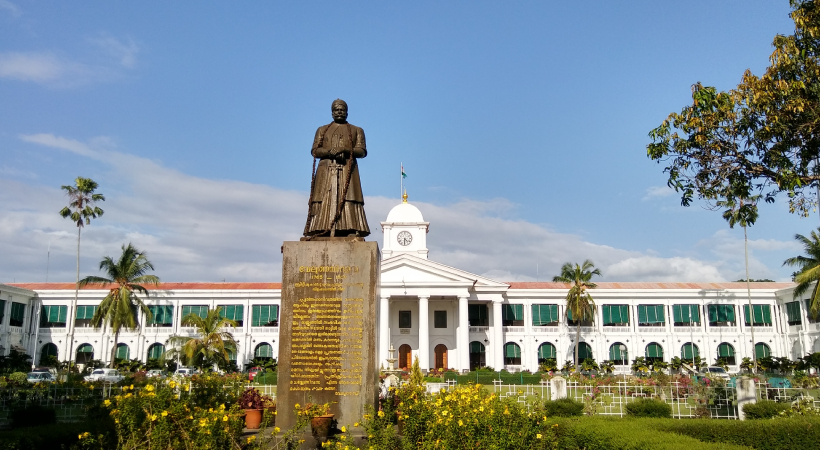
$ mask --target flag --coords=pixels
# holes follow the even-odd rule
[[[407,177],[407,176],[403,168],[403,164],[401,167],[401,175],[403,179]]]

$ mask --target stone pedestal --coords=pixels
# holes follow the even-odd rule
[[[736,379],[736,383],[738,407],[738,420],[745,420],[745,414],[743,411],[743,406],[749,403],[755,403],[757,400],[756,388],[754,379],[749,377],[740,377]]]
[[[376,365],[376,327],[380,256],[377,243],[373,242],[328,239],[313,241],[285,242],[282,249],[283,259],[282,291],[279,349],[279,371],[277,391],[277,426],[287,430],[295,424],[294,404],[337,402],[330,407],[340,427],[360,422],[365,412],[364,404],[376,405],[378,396],[378,371]]]
[[[567,398],[567,380],[560,376],[554,376],[550,381],[550,400],[554,401],[560,399]]]

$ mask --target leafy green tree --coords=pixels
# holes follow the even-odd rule
[[[802,244],[804,248],[805,256],[802,255],[786,259],[783,264],[793,267],[799,268],[794,277],[794,281],[798,283],[793,292],[793,298],[798,299],[811,289],[809,313],[813,318],[817,319],[820,314],[820,278],[820,235],[817,231],[812,231],[810,237],[808,238],[800,234],[795,234],[795,239]]]
[[[207,315],[203,318],[192,312],[182,319],[182,326],[195,328],[196,337],[182,336],[172,336],[168,342],[171,347],[166,353],[170,356],[178,354],[182,357],[185,364],[202,369],[209,366],[213,367],[218,365],[220,361],[227,363],[230,359],[230,353],[237,354],[237,343],[231,333],[222,329],[226,327],[237,327],[237,322],[221,316],[221,306],[214,309],[208,309]]]
[[[567,318],[571,314],[576,320],[577,328],[575,346],[575,369],[577,373],[580,368],[579,354],[581,327],[581,322],[583,318],[592,317],[596,308],[594,300],[587,290],[597,288],[597,284],[590,281],[593,275],[601,276],[600,270],[594,267],[594,264],[589,260],[585,260],[582,265],[574,264],[567,262],[561,268],[561,274],[557,276],[553,277],[553,281],[571,285],[566,297],[567,309]]]
[[[64,218],[69,218],[76,224],[78,232],[77,247],[76,274],[77,286],[75,289],[75,295],[72,304],[72,311],[76,311],[78,296],[80,277],[80,251],[81,231],[84,226],[90,224],[91,220],[103,215],[104,211],[95,204],[105,200],[104,194],[94,193],[98,187],[98,184],[89,178],[77,177],[74,186],[68,185],[61,186],[68,196],[70,201],[68,206],[61,209],[58,213]],[[74,343],[74,328],[72,324],[69,342]],[[70,351],[68,360],[71,361],[73,357],[73,351]]]
[[[19,352],[15,349],[11,349],[8,355],[0,356],[0,373],[4,373],[7,374],[17,372],[29,372],[32,366],[31,357],[27,354],[23,352]]]
[[[769,66],[762,76],[756,76],[747,69],[736,88],[723,93],[697,82],[692,88],[692,104],[683,108],[680,113],[673,113],[648,135],[653,141],[646,147],[649,159],[665,163],[669,186],[681,194],[681,203],[688,207],[695,196],[708,200],[735,200],[761,194],[766,202],[773,202],[777,193],[786,192],[789,197],[790,211],[806,216],[815,204],[817,186],[820,181],[820,109],[816,107],[820,102],[820,3],[814,0],[791,0],[792,10],[790,15],[796,25],[793,35],[775,37]]]
[[[138,294],[148,297],[150,293],[144,285],[148,284],[158,286],[160,282],[159,277],[146,273],[155,268],[143,253],[130,244],[122,246],[122,253],[115,262],[111,257],[106,257],[100,262],[99,269],[104,272],[108,277],[90,276],[78,281],[78,288],[89,286],[108,287],[108,293],[102,300],[90,322],[93,327],[98,329],[106,324],[114,332],[114,341],[111,352],[110,367],[114,367],[116,363],[116,353],[119,334],[123,327],[130,330],[139,329],[138,310],[143,312],[147,318],[151,317],[150,311]]]
[[[413,363],[411,367],[409,379],[408,381],[411,386],[422,386],[425,384],[423,372],[421,371],[420,366],[418,355],[414,357]]]

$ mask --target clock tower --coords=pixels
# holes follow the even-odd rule
[[[426,235],[429,229],[429,222],[425,222],[419,209],[407,202],[407,195],[405,192],[402,202],[390,211],[385,222],[381,222],[384,238],[382,253],[384,259],[403,254],[410,254],[425,259],[429,256],[426,244]]]

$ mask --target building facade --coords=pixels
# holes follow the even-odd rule
[[[540,359],[572,360],[580,324],[580,357],[615,361],[617,371],[627,371],[633,358],[662,359],[701,357],[711,364],[720,356],[730,363],[730,370],[737,371],[743,356],[787,356],[793,359],[820,350],[820,324],[809,320],[806,299],[792,299],[793,283],[753,283],[750,297],[744,283],[624,283],[602,282],[592,292],[597,308],[593,317],[583,317],[580,323],[568,320],[565,306],[566,286],[557,282],[499,282],[430,260],[427,241],[429,226],[418,209],[405,201],[391,210],[382,226],[383,233],[379,311],[379,363],[384,365],[391,345],[396,349],[400,367],[408,367],[417,355],[423,369],[451,368],[463,371],[483,366],[514,371],[537,370]],[[161,355],[171,335],[193,335],[195,330],[181,326],[182,317],[192,313],[204,315],[208,308],[222,307],[223,315],[237,321],[238,326],[231,330],[239,345],[236,361],[241,368],[255,357],[278,357],[281,287],[280,283],[165,283],[151,291],[148,301],[154,317],[148,324],[142,316],[140,330],[120,332],[117,357],[145,360]],[[54,355],[64,361],[71,352],[79,363],[93,359],[108,360],[114,340],[110,332],[90,327],[89,321],[107,290],[81,289],[74,308],[74,283],[29,283],[0,287],[0,299],[10,298],[3,307],[9,311],[11,298],[27,299],[22,322],[31,324],[29,331],[20,326],[10,327],[4,317],[0,345],[11,345],[12,337],[39,362],[42,355]]]

